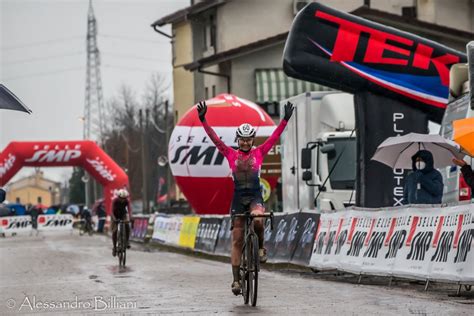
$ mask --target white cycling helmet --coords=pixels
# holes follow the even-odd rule
[[[256,129],[251,125],[247,123],[243,123],[245,124],[240,125],[237,130],[236,133],[236,138],[243,137],[255,137],[256,133]]]
[[[117,191],[117,195],[118,197],[123,199],[128,198],[129,194],[127,190],[125,189],[121,189]]]

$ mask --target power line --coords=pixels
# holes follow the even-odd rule
[[[151,40],[143,38],[137,38],[133,37],[121,36],[105,34],[98,34],[99,37],[109,38],[114,39],[131,41],[142,42],[150,44],[159,43],[169,43],[169,41],[159,40]]]
[[[80,70],[84,70],[84,67],[71,67],[73,68],[61,69],[57,70],[48,72],[44,72],[28,74],[17,76],[12,77],[2,78],[2,80],[15,80],[25,78],[37,77],[41,76],[45,76],[62,73],[72,71]]]
[[[152,72],[156,72],[156,70],[152,68],[148,69],[133,67],[120,66],[118,65],[105,64],[104,67],[109,68],[121,69],[125,70],[134,71],[151,73]]]
[[[21,60],[7,61],[2,64],[9,66],[10,65],[34,62],[38,61],[47,60],[65,57],[80,55],[84,54],[84,52],[74,52],[70,53],[56,55],[46,56],[35,58],[25,59]]]
[[[11,46],[1,47],[2,50],[11,50],[36,46],[39,46],[53,43],[61,43],[67,41],[80,40],[78,39],[85,40],[86,36],[82,35],[80,36],[76,36],[61,38],[52,39],[43,41],[31,42]],[[138,38],[125,36],[121,36],[106,34],[98,34],[98,36],[106,38],[116,39],[121,40],[141,42],[150,44],[159,43],[169,43],[169,41],[159,40],[151,40],[143,38]]]
[[[2,78],[2,80],[8,81],[26,78],[30,78],[43,76],[47,76],[62,73],[79,70],[83,70],[85,68],[82,66],[80,67],[73,67],[64,69],[60,69],[53,71],[34,73],[17,76]],[[131,71],[145,72],[149,73],[152,72],[156,72],[156,70],[152,68],[148,69],[133,67],[128,67],[116,65],[107,64],[103,67],[115,69],[119,69]]]
[[[46,45],[46,44],[62,42],[67,41],[82,39],[84,40],[86,38],[83,36],[72,36],[74,37],[61,38],[48,40],[44,41],[32,42],[16,45],[12,46],[2,47],[2,50],[11,50],[15,49],[24,48],[35,46]]]
[[[73,56],[80,55],[84,54],[86,52],[73,52],[71,53],[54,55],[35,58],[25,59],[20,60],[8,61],[2,63],[7,66],[11,65],[27,63],[40,61],[60,58]],[[170,63],[167,61],[159,60],[155,58],[138,56],[123,54],[119,54],[111,52],[102,52],[109,55],[114,57],[128,59],[132,59],[162,63]]]
[[[156,59],[157,58],[148,57],[134,56],[136,55],[119,54],[117,53],[104,51],[103,53],[107,55],[113,56],[119,58],[134,59],[148,61],[158,62],[162,63],[166,63],[170,64],[170,62]]]

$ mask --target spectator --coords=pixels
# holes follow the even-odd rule
[[[442,175],[433,167],[434,165],[433,155],[428,150],[421,150],[411,157],[412,160],[413,172],[408,175],[405,181],[403,204],[441,204],[443,193],[443,182]]]
[[[457,159],[453,159],[453,163],[456,165],[461,167],[461,172],[466,183],[466,184],[470,186],[471,190],[471,192],[474,192],[474,173],[470,165],[468,164],[463,160]]]
[[[35,229],[37,229],[37,221],[38,217],[41,213],[39,208],[36,206],[32,206],[30,209],[30,214],[32,223],[32,227]]]
[[[104,203],[102,200],[98,205],[96,211],[96,213],[98,217],[98,231],[99,233],[103,233],[106,220],[106,213]]]
[[[0,203],[3,203],[5,199],[6,195],[6,193],[4,189],[2,188],[0,188]]]

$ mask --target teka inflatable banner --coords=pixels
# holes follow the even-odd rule
[[[194,105],[182,118],[177,124],[170,138],[168,155],[172,173],[179,187],[197,214],[229,214],[233,193],[233,182],[231,176],[231,170],[227,161],[218,151],[207,135],[197,115],[196,107]],[[244,123],[249,123],[257,129],[255,146],[261,144],[273,132],[276,127],[271,117],[257,105],[249,101],[230,94],[220,94],[214,98],[206,101],[208,108],[206,119],[209,124],[227,145],[236,148],[235,135],[237,127]],[[261,171],[261,182],[264,200],[268,199],[272,189],[274,188],[281,173],[280,145],[278,142],[270,151],[264,161]]]
[[[94,141],[34,141],[32,142],[11,142],[0,154],[0,186],[5,185],[23,166],[36,167],[51,167],[78,166],[82,167],[104,187],[105,206],[108,214],[111,212],[111,201],[114,195],[115,190],[129,186],[128,176],[121,167],[98,146]]]
[[[455,63],[466,62],[465,54],[421,37],[357,17],[325,6],[319,3],[311,3],[298,13],[294,20],[285,46],[283,67],[286,74],[292,77],[317,83],[351,93],[362,90],[366,90],[396,98],[410,105],[421,109],[429,115],[429,119],[440,123],[448,99],[449,73],[450,66]]]

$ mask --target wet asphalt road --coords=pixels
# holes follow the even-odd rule
[[[199,315],[222,314],[234,315],[247,314],[288,315],[472,315],[473,307],[472,298],[463,303],[444,294],[428,293],[408,287],[363,285],[312,277],[310,273],[285,273],[265,270],[261,272],[258,304],[255,308],[243,305],[242,298],[233,296],[230,291],[230,266],[224,263],[171,252],[156,250],[151,252],[136,244],[128,254],[128,268],[122,271],[118,269],[116,259],[111,256],[110,239],[104,236],[80,236],[76,233],[44,233],[37,236],[17,236],[9,238],[0,238],[0,315],[38,313],[62,315],[69,314],[115,314],[134,315],[139,313],[148,314],[192,314]]]

